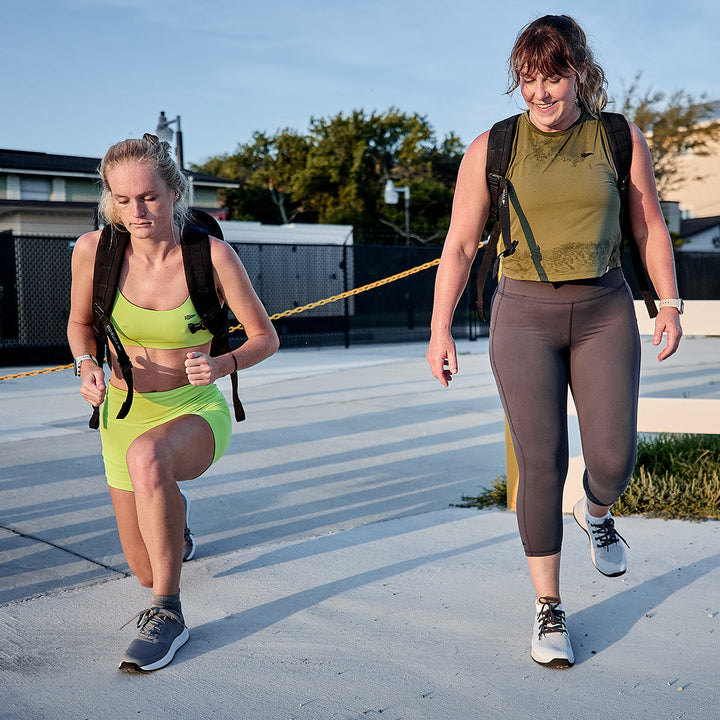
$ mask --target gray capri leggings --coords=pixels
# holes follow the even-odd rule
[[[640,342],[631,294],[620,269],[615,269],[600,278],[560,283],[520,281],[502,277],[493,301],[490,335],[490,361],[510,428],[519,468],[517,511],[519,529],[526,556],[546,556],[560,552],[562,537],[562,495],[568,467],[567,392],[570,387],[577,410],[585,464],[584,489],[590,501],[610,507],[620,496],[630,481],[637,455],[637,405],[640,363]]]

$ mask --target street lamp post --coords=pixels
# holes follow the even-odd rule
[[[410,187],[395,187],[392,180],[388,179],[385,185],[384,194],[385,203],[390,204],[397,204],[399,200],[399,193],[403,193],[404,197],[405,217],[405,226],[406,244],[410,245]]]
[[[176,154],[178,166],[181,170],[184,169],[183,144],[181,125],[181,119],[179,115],[173,120],[168,120],[164,111],[161,110],[155,134],[158,138],[171,144],[174,133],[176,136]],[[175,133],[169,125],[176,124],[177,129]]]

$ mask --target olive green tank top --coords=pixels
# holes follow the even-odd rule
[[[502,273],[512,279],[554,282],[600,277],[610,269],[620,267],[621,254],[620,198],[610,149],[602,123],[584,112],[580,119],[565,131],[547,133],[539,130],[530,122],[527,112],[519,118],[507,177],[513,186],[510,195],[511,237],[518,242],[516,251],[502,260]]]

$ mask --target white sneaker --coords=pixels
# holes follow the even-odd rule
[[[565,668],[572,667],[574,663],[574,656],[569,636],[566,627],[565,616],[560,600],[556,598],[541,597],[536,601],[536,613],[531,644],[531,656],[534,661],[546,667],[555,668]]]
[[[590,541],[590,550],[592,562],[601,573],[609,577],[615,577],[624,574],[627,569],[626,551],[620,541],[629,547],[626,541],[615,529],[612,517],[596,520],[587,515],[586,497],[582,497],[573,507],[573,515],[577,523],[586,533]]]
[[[183,562],[191,560],[194,556],[196,547],[193,535],[189,528],[190,500],[189,496],[181,489],[180,490],[184,506],[185,516],[184,538],[183,555]]]

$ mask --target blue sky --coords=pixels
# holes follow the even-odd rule
[[[619,98],[638,72],[643,72],[641,85],[670,93],[679,89],[720,100],[717,48],[720,6],[717,0],[654,1],[638,0],[578,0],[562,3],[515,0],[488,2],[476,0],[295,0],[214,0],[210,2],[158,0],[25,0],[3,11],[3,40],[0,51],[3,70],[0,148],[100,157],[113,142],[154,130],[161,109],[171,118],[181,115],[186,164],[231,151],[251,138],[253,131],[273,132],[287,127],[306,132],[311,117],[327,117],[356,109],[385,111],[392,106],[426,116],[439,139],[452,130],[467,144],[496,120],[516,111],[519,100],[506,96],[506,59],[519,28],[544,13],[570,13],[582,24],[610,82],[610,96]]]

